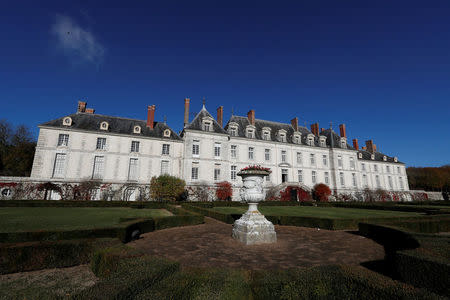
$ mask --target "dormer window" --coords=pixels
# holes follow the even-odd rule
[[[358,158],[361,159],[362,159],[363,155],[362,157],[362,153],[358,153]]]
[[[165,129],[163,135],[165,137],[170,137],[171,136],[171,132],[170,129]]]
[[[347,147],[347,141],[345,137],[341,137],[340,142],[340,147],[344,149],[348,148]]]
[[[293,138],[293,142],[296,144],[301,144],[301,134],[299,133],[294,133]]]
[[[141,127],[139,126],[134,126],[133,131],[134,134],[140,134],[141,132]]]
[[[398,158],[396,157],[394,157],[394,162],[398,162]]]
[[[286,131],[282,129],[278,131],[278,141],[281,142],[286,142]]]
[[[387,161],[387,157],[385,156],[383,156],[383,161]]]
[[[72,119],[69,117],[65,117],[63,120],[63,125],[66,126],[71,126],[72,124]]]
[[[262,129],[262,139],[267,141],[271,140],[271,136],[270,138],[271,133],[271,129],[266,127]]]
[[[251,139],[255,138],[255,132],[256,128],[254,126],[250,125],[248,127],[247,125],[246,132],[246,137]]]
[[[101,122],[100,125],[100,130],[108,130],[109,126],[109,124],[105,121],[103,122]]]
[[[202,127],[204,131],[213,131],[213,122],[212,118],[208,117],[206,117],[202,119]]]
[[[313,146],[314,144],[314,136],[313,134],[309,134],[307,138],[307,143],[309,146]]]
[[[326,138],[327,137],[323,136],[318,137],[320,138],[320,147],[326,147]]]
[[[228,126],[228,132],[230,136],[237,136],[238,134],[238,124],[234,122],[230,122]]]
[[[375,159],[375,155],[373,154],[371,154],[371,160],[374,160]]]

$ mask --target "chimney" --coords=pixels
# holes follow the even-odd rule
[[[79,113],[83,113],[87,110],[86,109],[87,102],[82,101],[78,101],[78,105],[77,112]]]
[[[353,139],[353,147],[357,150],[359,150],[358,139]]]
[[[151,105],[153,106],[148,106],[148,110],[147,125],[150,129],[153,129],[154,125],[155,109],[155,105]]]
[[[340,132],[340,136],[345,138],[347,137],[346,134],[346,129],[345,124],[340,124],[339,126]]]
[[[311,131],[314,135],[319,136],[319,124],[317,123],[313,123],[315,124],[311,124]]]
[[[296,116],[295,118],[291,120],[291,124],[294,129],[295,132],[299,131],[298,130],[298,119]]]
[[[376,146],[377,145],[373,144],[373,140],[368,140],[367,142],[366,140],[366,145],[367,151],[372,152],[370,153],[375,153],[376,151]]]
[[[326,129],[322,128],[321,127],[320,132],[322,132]]]
[[[223,127],[223,106],[219,106],[217,109],[217,121],[220,126]]]
[[[255,111],[253,110],[251,110],[247,113],[248,119],[251,125],[255,126]]]
[[[96,109],[90,108],[86,108],[85,111],[85,113],[92,114],[94,114],[95,110]]]
[[[185,98],[184,103],[184,127],[186,127],[189,123],[189,112],[190,102],[190,98]]]
[[[367,148],[368,147],[364,146],[363,145],[362,150],[367,150]]]

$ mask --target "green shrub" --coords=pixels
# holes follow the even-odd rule
[[[244,272],[236,270],[210,269],[207,270],[197,269],[175,273],[157,283],[150,288],[140,293],[135,299],[222,299],[226,300],[231,299],[250,299],[251,291],[246,277]]]
[[[158,177],[154,177],[151,179],[150,188],[151,198],[160,201],[175,201],[183,195],[185,186],[185,181],[179,178],[173,176],[167,175],[162,175]]]
[[[115,201],[67,201],[61,200],[57,201],[43,200],[7,200],[3,201],[0,201],[0,207],[121,207],[144,208],[151,208],[155,209],[166,208],[166,204],[158,202],[137,202]]]
[[[16,244],[1,244],[0,249],[0,274],[12,273],[51,268],[67,267],[81,264],[89,262],[93,254],[99,249],[120,243],[117,239],[85,239],[83,240],[68,240],[53,242],[32,242]]]

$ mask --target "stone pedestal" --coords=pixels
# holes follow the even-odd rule
[[[273,224],[269,221],[258,211],[257,207],[257,203],[249,203],[249,209],[240,219],[236,220],[233,226],[232,235],[233,238],[238,240],[246,245],[273,243],[277,241],[275,229]]]

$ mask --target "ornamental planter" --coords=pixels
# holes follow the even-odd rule
[[[276,242],[276,233],[273,224],[264,217],[258,210],[257,206],[259,202],[264,200],[264,195],[262,186],[264,181],[264,177],[270,175],[270,170],[259,167],[249,167],[240,171],[237,175],[241,176],[243,181],[243,187],[240,191],[240,196],[243,201],[249,204],[249,209],[240,219],[236,220],[233,226],[232,235],[233,238],[247,245],[272,243]]]

